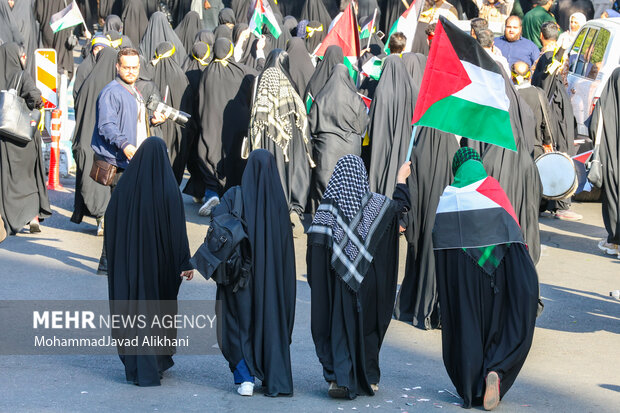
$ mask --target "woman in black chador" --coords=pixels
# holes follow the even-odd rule
[[[105,245],[107,253],[110,308],[112,314],[131,315],[141,314],[149,317],[153,315],[171,315],[176,312],[176,301],[182,277],[192,280],[193,272],[191,265],[182,197],[170,165],[165,142],[157,137],[149,137],[142,143],[126,169],[114,190],[105,215]],[[140,386],[159,386],[164,371],[173,366],[174,347],[142,347],[136,350],[119,347],[119,356],[125,367],[126,380]],[[144,337],[158,335],[172,339],[176,338],[176,330],[163,328],[156,330],[148,329],[153,323],[147,322],[147,328],[116,329],[111,332],[115,338],[126,338],[139,337],[139,343],[143,343]]]
[[[217,300],[221,300],[221,312],[216,315],[221,327],[219,345],[234,375],[235,383],[240,385],[237,392],[244,396],[252,396],[255,378],[261,380],[266,396],[289,396],[293,394],[293,386],[289,346],[291,342],[295,311],[296,289],[295,255],[291,227],[287,220],[288,208],[273,154],[263,149],[257,149],[250,154],[241,182],[242,208],[242,217],[247,225],[247,232],[252,252],[252,266],[250,278],[245,286],[235,291],[236,285],[218,285]],[[236,186],[225,194],[212,214],[216,216],[233,210],[236,192]]]
[[[21,230],[24,225],[30,223],[30,232],[40,232],[39,220],[51,216],[51,210],[45,184],[45,179],[40,137],[38,132],[32,141],[24,145],[16,143],[9,139],[0,136],[0,215],[4,221],[4,225],[7,233],[13,234]],[[29,109],[41,108],[43,104],[40,91],[36,87],[32,78],[28,72],[24,70],[26,57],[22,48],[17,43],[7,43],[0,46],[0,66],[3,70],[0,74],[0,90],[17,89],[17,95],[25,99]]]
[[[399,169],[393,201],[382,195],[370,192],[366,171],[362,159],[353,155],[345,155],[338,162],[308,233],[307,263],[308,269],[308,282],[311,288],[311,328],[318,358],[323,366],[324,379],[329,383],[328,394],[332,397],[353,399],[359,394],[373,395],[377,391],[380,378],[379,352],[391,318],[396,291],[398,272],[398,232],[403,230],[405,213],[409,208],[409,192],[405,182],[410,173],[410,162],[406,163]]]
[[[447,372],[463,401],[464,408],[482,404],[486,410],[494,409],[514,382],[527,356],[532,343],[538,307],[539,288],[536,268],[527,250],[515,211],[498,181],[488,175],[477,152],[465,146],[455,154],[452,164],[454,180],[444,191],[438,204],[433,231],[433,244],[441,314],[443,359]]]

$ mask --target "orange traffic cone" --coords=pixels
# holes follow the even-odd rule
[[[51,138],[52,140],[50,152],[50,163],[48,177],[47,189],[52,190],[62,190],[63,188],[59,180],[59,173],[60,151],[59,145],[60,139],[61,119],[61,110],[57,109],[52,110],[51,129]]]

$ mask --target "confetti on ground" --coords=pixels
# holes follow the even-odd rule
[[[377,405],[373,407],[376,409],[380,407],[381,407],[381,405]]]
[[[531,407],[531,405],[527,404],[524,404],[519,406],[523,407]]]
[[[415,386],[417,387],[413,387],[412,390],[416,390],[421,389],[421,386]]]
[[[449,390],[448,389],[444,389],[444,391],[448,393],[454,397],[457,398],[461,398]]]
[[[438,393],[443,393],[446,391],[443,390],[439,390]]]
[[[357,408],[356,407],[352,407],[352,410],[357,410]]]
[[[404,394],[400,396],[402,397],[400,398],[406,398],[410,397],[406,394]]]
[[[434,407],[439,408],[443,408],[443,406],[436,404],[434,404]]]
[[[365,407],[369,408],[370,406],[370,404],[367,404]]]
[[[407,402],[406,401],[406,405],[411,406],[415,405],[413,404],[415,403]]]
[[[406,365],[410,366],[414,364],[411,363],[406,363]]]
[[[340,407],[338,407],[338,410],[344,410],[344,408]]]
[[[198,395],[197,394],[193,394],[193,397],[197,397]]]
[[[431,399],[420,398],[422,399],[417,399],[418,402],[429,402],[430,400]]]
[[[403,389],[403,390],[408,391],[412,390],[410,389],[412,388],[406,388],[408,387],[404,388]]]
[[[391,400],[385,400],[386,403],[393,403],[393,401]]]
[[[460,403],[453,402],[452,404],[456,406],[460,406]]]

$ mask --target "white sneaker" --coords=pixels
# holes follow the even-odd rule
[[[238,387],[237,391],[240,395],[245,396],[251,396],[253,395],[254,383],[250,382],[244,382]]]
[[[206,201],[199,210],[199,212],[198,212],[200,216],[207,216],[211,215],[213,208],[215,208],[220,202],[219,198],[217,196],[213,196]]]
[[[617,244],[607,243],[605,239],[602,239],[598,244],[598,248],[603,251],[607,254],[610,255],[619,255],[620,257],[620,252]]]

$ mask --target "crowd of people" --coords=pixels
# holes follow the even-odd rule
[[[541,310],[535,265],[540,257],[539,216],[575,221],[583,218],[570,209],[570,199],[545,200],[535,158],[551,151],[576,154],[574,116],[565,83],[570,46],[593,11],[585,5],[579,12],[558,3],[558,19],[552,14],[553,0],[518,1],[490,0],[462,1],[426,0],[413,39],[398,31],[385,36],[408,5],[405,1],[262,0],[272,9],[280,34],[264,26],[260,35],[253,29],[251,0],[211,1],[89,0],[79,2],[88,28],[51,32],[47,21],[66,6],[64,0],[0,0],[0,67],[0,90],[15,88],[31,108],[42,107],[41,95],[33,81],[32,51],[39,45],[58,50],[58,69],[74,79],[76,125],[72,143],[77,166],[73,223],[93,216],[104,239],[98,274],[108,275],[110,300],[175,300],[182,278],[193,278],[181,190],[200,204],[199,215],[213,218],[240,209],[252,253],[251,277],[241,284],[218,283],[217,298],[222,301],[220,345],[241,395],[252,396],[255,379],[261,380],[268,396],[294,394],[289,349],[295,314],[296,277],[293,239],[307,235],[308,282],[312,291],[311,331],[331,397],[350,398],[379,391],[379,350],[392,317],[423,329],[442,328],[444,364],[466,407],[495,408],[514,381],[531,347],[536,316]],[[448,21],[471,20],[471,35],[503,71],[516,151],[421,126],[413,137],[411,121],[424,75],[426,61],[440,15]],[[31,233],[42,230],[38,222],[51,214],[46,188],[39,138],[24,146],[0,138],[0,228],[12,235],[28,224]],[[604,170],[603,217],[609,235],[598,247],[620,257],[618,124],[620,68],[615,70],[595,107],[590,128],[597,141]],[[372,23],[354,68],[340,46],[329,46],[320,59],[314,53],[348,7],[355,13],[360,28]],[[159,385],[162,372],[173,365],[171,356],[122,356],[128,381],[141,385]],[[490,226],[451,227],[449,214],[469,214],[475,222],[481,187],[485,187],[493,204],[502,206]],[[405,277],[397,292],[398,238],[403,234],[407,243]],[[74,71],[72,48],[77,44],[75,36],[90,35],[82,49],[83,60]],[[372,57],[381,61],[381,75],[375,78],[361,69]],[[505,32],[499,37],[488,27],[502,23]],[[313,223],[305,230],[302,222],[308,213]],[[408,160],[410,138],[415,144]],[[617,13],[617,2],[606,14]]]

